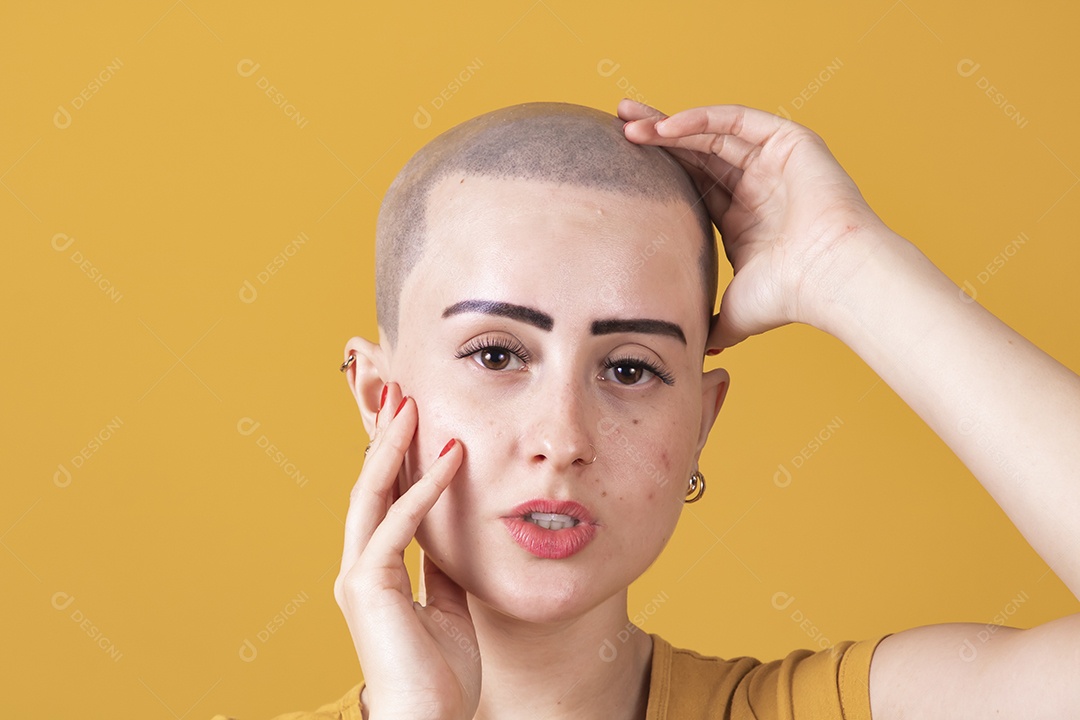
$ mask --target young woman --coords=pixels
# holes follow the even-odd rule
[[[627,625],[626,588],[654,561],[673,532],[682,506],[705,489],[697,461],[730,383],[725,370],[701,371],[702,357],[789,322],[803,322],[832,334],[856,352],[918,413],[972,471],[1058,576],[1080,597],[1080,379],[965,295],[914,246],[881,223],[818,136],[791,121],[739,106],[698,107],[669,117],[624,99],[617,118],[573,106],[540,103],[497,111],[453,129],[418,153],[391,187],[380,214],[377,253],[380,342],[351,339],[343,367],[373,441],[351,497],[342,563],[334,590],[359,654],[365,682],[312,717],[429,718],[863,718],[1066,717],[1080,713],[1080,619],[1073,615],[1027,630],[1002,628],[966,658],[962,650],[982,625],[950,624],[927,626],[767,663],[702,657],[639,631],[615,648],[611,642]],[[703,232],[703,207],[717,227],[735,274],[711,323],[715,288],[713,234]],[[414,602],[402,552],[415,535],[424,551],[420,602]]]

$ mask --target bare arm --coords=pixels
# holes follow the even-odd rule
[[[851,280],[837,289],[829,310],[816,324],[852,348],[942,439],[989,492],[1028,541],[1076,597],[1080,599],[1080,378],[968,297],[913,245],[889,232],[851,274]]]

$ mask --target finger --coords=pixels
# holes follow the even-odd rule
[[[393,407],[401,409],[393,418],[394,411],[386,412],[390,417],[380,435],[378,447],[373,449],[366,460],[359,477],[350,494],[350,502],[345,523],[345,535],[342,556],[342,569],[347,570],[356,562],[377,527],[387,513],[390,506],[390,489],[397,481],[398,473],[415,432],[417,419],[415,403],[406,398]],[[384,412],[392,406],[387,403]]]
[[[375,419],[375,425],[369,451],[373,451],[377,445],[381,429],[388,425],[393,418],[395,410],[400,403],[402,396],[400,385],[395,382],[386,382],[383,386],[380,402]]]
[[[421,550],[420,597],[420,603],[425,606],[433,602],[441,609],[448,612],[464,615],[468,615],[468,605],[465,591],[460,586],[441,570],[428,555]]]
[[[735,186],[742,177],[743,171],[731,165],[720,158],[710,155],[706,155],[686,149],[669,147],[664,149],[680,162],[697,184],[699,191],[704,195],[715,190],[731,195]]]
[[[745,170],[760,153],[763,147],[732,135],[715,134],[661,135],[657,124],[653,125],[651,132],[641,130],[649,121],[637,122],[633,133],[644,136],[642,144],[652,144],[669,148],[674,147],[695,152],[701,155],[723,161],[727,166]]]
[[[379,567],[389,567],[394,563],[400,563],[401,555],[414,536],[420,523],[454,477],[463,459],[463,450],[460,442],[453,440],[436,461],[428,469],[426,473],[395,502],[371,536],[364,551],[364,558]]]
[[[718,180],[728,189],[733,188],[742,176],[742,170],[722,158],[718,158],[712,151],[713,138],[703,137],[691,138],[677,137],[679,138],[664,137],[657,133],[656,124],[648,120],[634,123],[632,127],[629,122],[622,128],[626,138],[640,145],[656,145],[664,148],[689,171],[696,169],[707,175],[713,181],[704,187],[715,185]]]
[[[388,425],[393,419],[396,412],[404,398],[399,384],[395,382],[389,382],[384,387],[384,394],[380,402],[380,408],[376,415],[376,441],[379,434],[379,428]],[[399,480],[391,484],[391,490],[388,496],[384,510],[388,510],[392,503],[397,500],[400,495],[402,481],[399,474]],[[377,443],[373,441],[373,449]]]
[[[658,130],[663,136],[720,135],[734,136],[753,145],[762,145],[784,127],[797,125],[771,113],[739,105],[719,105],[688,109],[674,114],[659,124]]]
[[[717,180],[723,179],[744,166],[738,163],[731,163],[731,157],[743,157],[758,149],[757,147],[731,136],[697,135],[671,137],[660,134],[657,130],[657,123],[650,117],[624,125],[624,135],[631,141],[640,144],[661,146],[681,160],[684,165],[692,165],[707,171]],[[726,143],[730,143],[727,148],[727,157],[716,150],[723,150]],[[725,182],[729,187],[733,187],[737,179],[729,183]]]
[[[426,561],[427,556],[423,548],[420,548],[420,570],[418,582],[418,602],[425,607],[428,603]]]
[[[622,119],[627,121],[650,117],[662,118],[667,116],[663,112],[646,104],[635,101],[625,97],[617,106],[617,115]]]

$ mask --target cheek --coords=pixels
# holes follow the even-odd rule
[[[621,419],[605,418],[598,423],[597,452],[603,456],[613,478],[620,479],[617,487],[620,495],[630,491],[648,501],[665,503],[674,498],[678,498],[692,471],[693,452],[697,435],[697,424],[682,416],[657,412],[651,415],[647,412],[636,412]]]
[[[466,461],[488,456],[494,448],[505,442],[508,431],[505,419],[491,403],[485,402],[474,392],[455,393],[449,388],[442,386],[430,392],[418,391],[414,397],[418,411],[418,425],[415,446],[418,459],[425,463],[424,467],[434,462],[445,445],[452,438],[459,440],[465,448]]]

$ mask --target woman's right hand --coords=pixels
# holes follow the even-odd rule
[[[365,676],[364,705],[370,718],[428,718],[471,720],[479,707],[482,665],[464,590],[439,570],[429,558],[423,557],[420,581],[422,604],[414,601],[403,555],[419,524],[460,468],[464,450],[455,440],[412,487],[397,498],[397,479],[418,424],[417,408],[412,398],[402,398],[399,385],[390,382],[385,389],[373,441],[350,497],[341,567],[333,588],[349,629]]]

